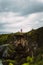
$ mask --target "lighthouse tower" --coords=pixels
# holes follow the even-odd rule
[[[22,34],[22,30],[21,28],[21,32]]]

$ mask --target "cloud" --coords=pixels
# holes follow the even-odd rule
[[[8,11],[14,12],[18,12],[22,14],[20,15],[27,15],[32,13],[41,12],[43,11],[43,0],[21,0],[23,1],[19,0],[0,0],[0,12],[4,12],[2,11],[7,12],[5,11],[10,12]]]
[[[16,23],[18,21],[22,21],[20,20],[24,19],[24,17],[19,15],[19,13],[9,12],[1,12],[0,15],[0,19],[1,23],[10,23],[10,24],[14,22]]]
[[[38,2],[43,3],[43,0],[37,0]]]
[[[39,27],[43,26],[43,12],[35,13],[25,16],[20,16],[20,13],[8,12],[2,12],[4,13],[0,13],[0,26],[1,26],[0,30],[3,34],[4,31],[4,33],[9,32],[7,33],[11,32],[15,32],[20,31],[21,27],[23,30],[23,32],[27,32],[31,30],[32,28],[35,29],[39,28]]]

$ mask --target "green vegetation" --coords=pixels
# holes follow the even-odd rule
[[[30,32],[24,33],[20,33],[20,32],[13,34],[15,33],[9,34],[1,34],[0,37],[0,59],[2,59],[2,61],[3,65],[43,65],[43,27],[40,28],[36,30],[31,30]]]
[[[13,63],[9,63],[9,65],[13,65]]]

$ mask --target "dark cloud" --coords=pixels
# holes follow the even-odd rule
[[[23,15],[27,15],[31,13],[40,12],[42,12],[43,10],[43,3],[38,2],[35,0],[21,0],[23,1],[19,0],[2,0],[0,3],[1,3],[0,6],[0,12],[7,11],[20,12],[22,16]]]

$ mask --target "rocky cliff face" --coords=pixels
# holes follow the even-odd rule
[[[36,30],[33,30],[27,33],[22,33],[22,35],[17,33],[15,34],[9,34],[5,35],[4,33],[4,35],[0,35],[0,43],[1,41],[0,46],[0,58],[6,58],[7,59],[8,58],[13,59],[22,58],[28,56],[36,56],[40,53],[42,53],[43,55],[43,49],[42,51],[43,47],[43,27]],[[2,42],[1,40],[2,38]],[[4,39],[3,40],[3,38],[4,38]],[[2,44],[1,45],[1,43],[2,43]],[[37,52],[37,53],[36,54],[36,52]]]

